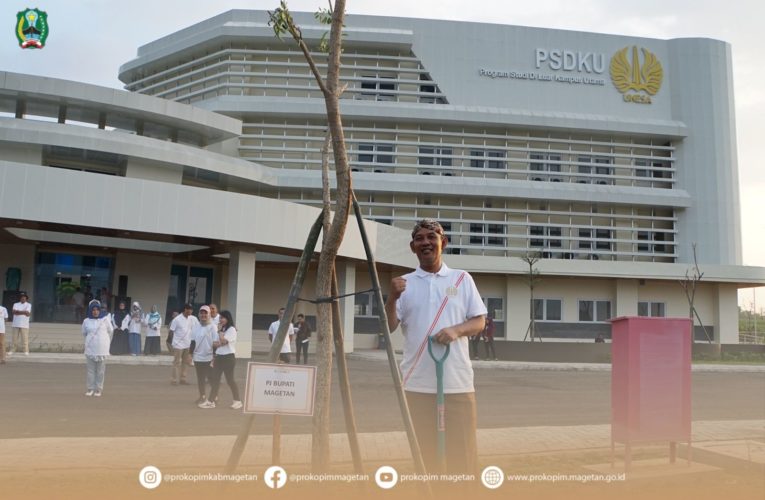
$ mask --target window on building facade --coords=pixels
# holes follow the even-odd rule
[[[421,146],[419,148],[418,165],[439,166],[452,166],[452,160],[451,156],[453,152],[452,148]]]
[[[47,252],[38,252],[34,276],[34,320],[40,322],[78,323],[83,320],[83,310],[78,311],[73,297],[78,288],[86,299],[98,298],[110,302],[109,307],[113,307],[110,301],[112,291],[114,261],[113,257]]]
[[[375,299],[375,292],[371,291],[366,292],[355,295],[354,314],[355,316],[368,317],[377,317],[381,314],[381,310]],[[386,301],[386,296],[383,296],[383,301]]]
[[[593,158],[589,156],[579,156],[577,159],[577,173],[582,175],[577,176],[576,181],[578,183],[588,184],[590,183],[602,185],[608,185],[613,184],[613,180],[606,177],[614,175],[613,167],[610,166],[612,162],[610,158],[598,157]]]
[[[666,234],[662,232],[646,231],[638,231],[637,236],[638,241],[637,248],[637,252],[656,253],[666,253],[670,251],[671,246],[661,243],[668,239]]]
[[[420,84],[419,89],[420,94],[419,98],[419,102],[423,103],[436,104],[443,104],[445,100],[441,97],[439,97],[428,95],[437,93],[438,89],[436,85],[432,82],[431,78],[427,75],[420,75],[420,80],[423,82],[430,82]]]
[[[595,229],[595,248],[598,250],[612,250],[612,243],[610,240],[612,237],[612,231],[607,229]]]
[[[529,244],[530,247],[541,248],[562,248],[562,228],[555,226],[548,227],[542,226],[529,226],[529,233],[530,237]],[[547,238],[539,238],[545,236]]]
[[[654,302],[647,301],[643,302],[638,302],[638,316],[649,317],[665,317],[665,303],[661,302]]]
[[[362,143],[357,146],[357,162],[362,164],[365,163],[388,164],[393,164],[394,162],[393,158],[394,146],[391,144],[366,144]],[[357,171],[360,169],[356,168],[352,171]]]
[[[505,162],[506,155],[505,151],[495,150],[470,150],[470,157],[471,155],[470,166],[473,168],[481,168],[506,169],[506,160]]]
[[[604,166],[611,164],[611,158],[595,158],[595,172],[596,176],[595,183],[601,185],[605,185],[614,184],[612,179],[605,178],[605,176],[613,176],[613,168],[609,166]]]
[[[562,321],[562,299],[551,299],[545,298],[543,299],[534,299],[534,319],[538,321]]]
[[[471,244],[480,245],[505,245],[505,236],[495,236],[498,235],[505,235],[505,226],[502,224],[496,224],[470,223],[470,231],[471,235],[469,240]]]
[[[591,239],[592,237],[592,229],[586,228],[579,228],[578,231],[579,240],[578,245],[579,249],[584,249],[591,250],[593,243]]]
[[[560,154],[534,153],[530,153],[529,157],[530,161],[528,169],[532,172],[529,178],[534,181],[544,181],[559,182],[563,179],[558,175],[561,171],[561,158]]]
[[[362,75],[361,87],[362,91],[361,95],[363,99],[381,101],[395,101],[396,99],[394,92],[396,91],[395,75],[368,75]]]
[[[611,302],[606,300],[579,300],[579,322],[604,322],[611,318]]]
[[[495,337],[505,337],[505,315],[503,303],[503,299],[498,297],[483,297],[482,299],[487,309],[487,313],[493,316],[495,327]]]
[[[672,179],[671,163],[664,161],[650,161],[642,159],[637,159],[634,161],[635,171],[635,176],[637,177],[656,180],[661,179]],[[665,183],[649,183],[645,182],[639,185],[650,185],[654,187],[665,187]],[[649,164],[651,168],[649,170]]]

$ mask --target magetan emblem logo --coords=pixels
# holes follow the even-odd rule
[[[610,73],[612,81],[617,90],[622,93],[625,101],[647,104],[651,104],[651,97],[659,91],[663,78],[663,71],[662,66],[656,56],[645,48],[641,48],[643,56],[643,62],[641,66],[638,47],[633,46],[631,51],[632,61],[629,61],[627,54],[630,47],[626,47],[616,52],[610,61]]]
[[[19,44],[22,49],[31,48],[43,48],[49,33],[49,29],[47,19],[47,13],[36,8],[32,9],[27,9],[17,13],[16,34]]]

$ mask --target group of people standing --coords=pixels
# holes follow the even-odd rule
[[[308,360],[308,351],[310,338],[312,333],[312,329],[303,314],[297,314],[295,323],[290,322],[287,328],[287,333],[279,355],[279,361],[286,364],[290,364],[291,344],[294,340],[296,349],[296,364],[300,364],[302,353],[303,364],[307,364]],[[277,313],[278,319],[270,324],[268,331],[269,342],[273,343],[282,321],[285,310],[284,308],[280,308]]]
[[[170,385],[189,385],[187,378],[187,369],[193,365],[196,372],[199,396],[196,402],[199,408],[211,409],[216,407],[221,378],[224,375],[232,394],[233,401],[230,407],[234,409],[241,409],[243,405],[234,375],[237,333],[231,313],[226,310],[218,312],[216,304],[204,305],[198,310],[199,318],[193,316],[193,305],[185,304],[183,312],[174,318],[169,327],[168,346],[173,354],[173,365]],[[208,396],[206,390],[208,382],[211,388]]]
[[[141,354],[141,334],[145,332],[145,341],[143,349],[143,355],[157,355],[161,353],[160,334],[162,322],[162,317],[156,305],[153,305],[149,313],[144,313],[139,302],[133,302],[129,311],[124,301],[120,301],[115,312],[111,315],[114,334],[110,346],[110,354],[115,355],[129,354],[136,356]]]
[[[216,407],[221,378],[224,374],[232,393],[233,401],[231,408],[240,410],[243,406],[234,376],[237,333],[231,313],[225,310],[218,313],[216,304],[204,305],[198,311],[199,318],[194,317],[192,304],[185,304],[183,312],[175,317],[169,327],[168,348],[173,355],[171,385],[189,385],[186,374],[188,367],[195,366],[200,397],[195,401],[199,407],[207,409]],[[124,302],[119,304],[117,311],[111,316],[97,299],[88,303],[87,317],[82,324],[82,332],[85,338],[87,396],[101,397],[103,390],[107,357],[115,351],[115,339],[117,339],[117,350],[124,349],[123,342],[134,356],[140,348],[140,328],[146,328],[147,334],[144,354],[160,354],[160,331],[162,320],[154,305],[150,313],[144,315],[138,302],[133,302],[130,312],[126,311]],[[208,383],[211,389],[208,397],[206,391]],[[124,338],[118,339],[118,331]]]

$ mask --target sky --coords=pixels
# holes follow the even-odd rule
[[[765,166],[756,152],[765,132],[765,66],[762,62],[765,40],[761,30],[765,15],[765,0],[642,0],[638,3],[619,0],[488,0],[473,3],[462,0],[347,0],[346,13],[485,22],[659,38],[707,37],[731,43],[733,57],[743,253],[743,264],[765,267],[765,218],[761,217],[765,202]],[[62,78],[117,88],[123,88],[117,77],[119,66],[135,57],[137,47],[230,9],[272,9],[278,6],[278,0],[227,1],[191,0],[37,0],[33,3],[16,0],[3,0],[0,10],[1,26],[8,26],[0,35],[0,70]],[[36,7],[48,13],[50,34],[44,50],[20,50],[12,29],[17,11]],[[287,3],[291,10],[312,12],[328,4],[322,0],[292,0]],[[739,305],[748,310],[755,299],[752,288],[739,292]],[[756,290],[757,311],[765,309],[765,286]]]

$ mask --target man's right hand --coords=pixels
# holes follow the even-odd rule
[[[406,289],[406,279],[400,276],[392,279],[389,294],[389,300],[397,300]]]

